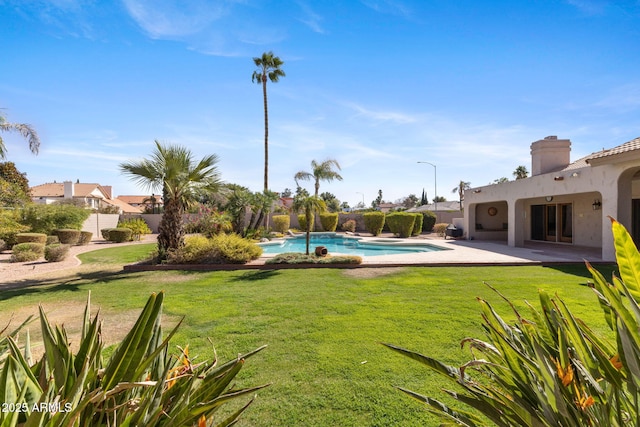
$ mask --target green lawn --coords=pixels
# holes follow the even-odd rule
[[[392,387],[399,385],[434,396],[441,396],[438,389],[449,385],[414,362],[383,347],[379,342],[388,342],[416,350],[453,364],[460,364],[469,359],[468,351],[460,349],[459,342],[467,336],[482,337],[477,297],[489,299],[499,312],[512,319],[508,305],[484,285],[485,280],[515,302],[526,313],[525,299],[537,306],[537,290],[541,288],[562,297],[577,316],[604,333],[606,329],[595,297],[586,285],[588,274],[583,266],[553,268],[527,267],[406,268],[389,271],[324,269],[218,272],[165,272],[107,273],[75,278],[60,284],[0,293],[0,312],[7,312],[23,306],[85,300],[90,289],[92,304],[110,315],[141,309],[150,293],[164,290],[166,294],[165,313],[173,318],[184,316],[184,322],[173,343],[182,346],[189,342],[191,355],[212,358],[211,338],[221,359],[226,360],[265,344],[269,347],[250,360],[239,376],[240,386],[272,383],[270,387],[258,393],[258,397],[239,424],[243,426],[422,426],[437,425],[437,421],[426,413],[421,405]],[[138,245],[92,252],[81,256],[83,263],[93,263],[97,267],[138,260],[149,245]],[[610,268],[600,270],[610,276]]]

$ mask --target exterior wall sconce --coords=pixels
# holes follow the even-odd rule
[[[560,181],[564,180],[564,177],[562,176],[555,176],[554,179],[554,181]]]
[[[579,172],[573,172],[571,175],[571,177],[575,178],[579,176]]]
[[[599,210],[601,208],[601,204],[600,200],[596,199],[592,204],[593,211],[594,210]]]
[[[474,191],[473,189],[473,193],[477,193],[476,194],[481,192],[483,190],[479,189],[475,189]]]

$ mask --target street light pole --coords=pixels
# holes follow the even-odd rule
[[[425,161],[419,161],[416,163],[421,163],[428,164],[434,167],[434,196],[435,194],[434,203],[434,209],[436,212],[436,217],[437,215],[437,197],[438,199],[437,192],[437,168],[435,164]]]

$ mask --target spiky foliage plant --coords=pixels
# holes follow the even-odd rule
[[[640,254],[626,229],[616,221],[611,221],[620,276],[614,275],[610,283],[587,262],[587,266],[593,277],[592,288],[615,339],[611,340],[596,333],[582,321],[574,316],[561,298],[549,296],[544,290],[539,293],[540,309],[529,306],[529,316],[522,315],[509,301],[516,319],[513,325],[504,320],[486,300],[479,299],[486,339],[466,338],[462,344],[470,347],[474,358],[460,367],[450,366],[417,352],[386,344],[390,348],[419,362],[450,380],[458,386],[456,390],[444,390],[448,395],[478,412],[454,408],[436,399],[402,388],[405,393],[427,405],[427,409],[453,424],[465,426],[640,426]]]
[[[24,352],[20,349],[14,336],[9,336],[0,342],[0,350],[6,345],[2,361],[0,383],[0,398],[20,410],[0,412],[0,425],[5,426],[213,426],[228,426],[234,423],[252,400],[221,415],[218,410],[227,403],[253,394],[264,386],[236,390],[231,384],[247,358],[260,351],[263,347],[223,364],[218,364],[217,360],[195,363],[190,359],[187,348],[181,350],[178,357],[169,355],[169,341],[177,331],[178,325],[164,338],[160,322],[164,293],[151,295],[134,326],[109,358],[104,358],[101,325],[97,315],[91,319],[89,301],[85,309],[82,330],[77,350],[71,349],[65,328],[51,325],[41,307],[40,322],[45,352],[41,359],[32,364],[28,334]]]

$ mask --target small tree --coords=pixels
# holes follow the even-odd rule
[[[527,178],[529,173],[526,167],[521,165],[517,167],[513,173],[513,177],[514,176],[516,180]]]
[[[306,225],[305,229],[306,235],[306,250],[305,254],[309,256],[310,235],[312,222],[316,212],[324,212],[326,209],[326,205],[323,200],[316,196],[309,196],[305,197],[301,197],[295,198],[293,207],[295,211],[304,213]]]
[[[470,187],[470,182],[466,182],[461,180],[457,186],[453,188],[452,193],[458,193],[459,199],[460,207],[461,211],[463,208],[464,192],[472,187]]]

